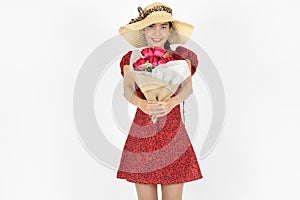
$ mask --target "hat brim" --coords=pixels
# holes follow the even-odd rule
[[[119,30],[120,35],[130,44],[135,47],[139,48],[142,47],[147,46],[147,43],[145,39],[144,34],[141,30],[146,27],[152,24],[162,22],[167,22],[171,21],[173,25],[173,30],[168,40],[171,44],[185,44],[188,40],[192,33],[194,29],[194,28],[191,24],[187,23],[177,20],[173,19],[171,15],[169,15],[162,11],[160,11],[155,13],[151,14],[144,19],[140,21],[120,27]]]

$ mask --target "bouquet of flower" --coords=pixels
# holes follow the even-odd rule
[[[184,60],[175,60],[171,53],[164,49],[157,47],[148,47],[141,50],[139,58],[134,62],[132,66],[133,72],[133,76],[138,86],[141,90],[145,96],[147,100],[156,100],[160,101],[169,99],[176,91],[181,83],[190,75],[190,71],[187,62]],[[156,121],[156,116],[151,117],[153,123],[157,122]]]

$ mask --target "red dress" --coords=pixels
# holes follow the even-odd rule
[[[157,122],[153,124],[151,120],[151,116],[145,113],[138,107],[127,137],[123,150],[118,171],[117,172],[117,178],[124,179],[130,182],[148,184],[171,184],[182,183],[200,179],[203,177],[192,145],[182,120],[180,110],[180,104],[177,104],[167,115],[157,118]],[[196,54],[189,50],[180,46],[172,53],[176,60],[183,59],[189,59],[191,62],[191,76],[195,73],[198,62]],[[129,64],[132,51],[130,51],[125,55],[123,56],[120,64],[122,77],[123,75],[124,77],[123,66]],[[146,99],[142,92],[137,86],[136,93],[141,99]],[[174,97],[180,88],[173,94]]]

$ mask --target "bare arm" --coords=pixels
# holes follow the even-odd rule
[[[123,86],[124,86],[123,90],[123,94],[126,99],[132,104],[136,106],[141,108],[143,103],[145,103],[146,100],[142,99],[136,95],[135,90],[135,83],[132,72],[130,70],[129,65],[125,65],[124,68],[124,75]]]

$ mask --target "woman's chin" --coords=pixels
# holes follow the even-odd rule
[[[152,43],[150,46],[154,47],[158,47],[163,48],[163,45],[161,44]]]

